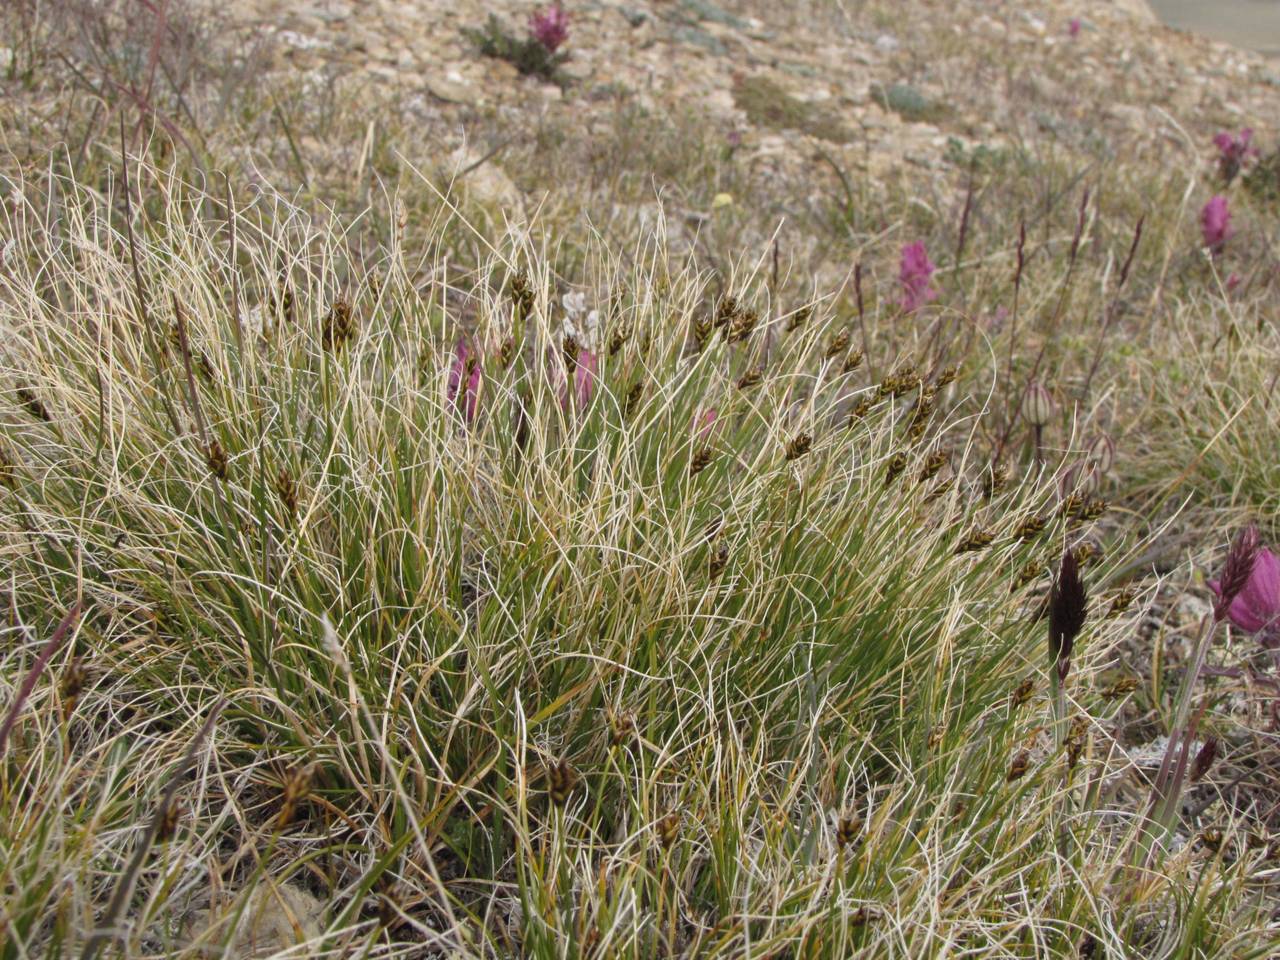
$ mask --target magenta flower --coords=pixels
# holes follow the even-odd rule
[[[447,396],[450,403],[458,403],[459,388],[463,386],[461,406],[465,422],[470,425],[475,419],[482,373],[480,362],[463,340],[459,339],[455,351],[455,358],[449,373],[447,388]]]
[[[929,259],[923,242],[916,242],[902,247],[899,275],[902,292],[899,302],[904,312],[910,313],[938,297],[937,291],[928,284],[936,267]]]
[[[1069,20],[1068,27],[1068,35],[1073,38],[1078,37],[1081,30],[1082,23],[1079,17],[1074,17]]]
[[[579,407],[585,407],[593,396],[598,369],[598,355],[590,350],[582,349],[578,353],[573,376],[573,394]],[[559,375],[561,404],[565,407],[569,406],[570,397],[567,379]]]
[[[529,31],[533,38],[546,49],[548,53],[554,54],[557,50],[568,38],[568,30],[569,18],[568,14],[559,3],[554,3],[544,11],[535,11],[529,18]]]
[[[1230,603],[1226,614],[1228,619],[1243,631],[1256,635],[1261,643],[1268,648],[1280,648],[1280,559],[1267,548],[1262,548],[1257,554],[1245,585]],[[1208,584],[1221,601],[1221,583],[1217,580],[1211,580]]]
[[[1247,160],[1258,155],[1259,150],[1251,144],[1253,133],[1252,129],[1245,127],[1237,135],[1224,131],[1217,134],[1213,141],[1219,152],[1219,163],[1220,175],[1225,183],[1230,183],[1243,167]]]
[[[1221,253],[1226,242],[1235,232],[1230,223],[1231,218],[1227,198],[1222,195],[1216,195],[1205,204],[1200,216],[1204,244],[1214,256]]]

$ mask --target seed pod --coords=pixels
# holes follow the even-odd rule
[[[1042,427],[1048,424],[1053,414],[1054,406],[1052,396],[1046,388],[1036,381],[1032,381],[1028,386],[1022,402],[1022,414],[1025,420],[1033,426]]]
[[[1099,474],[1105,474],[1110,471],[1115,459],[1116,448],[1114,440],[1105,432],[1096,437],[1089,448],[1088,459],[1096,468]]]
[[[804,456],[811,449],[812,441],[811,435],[802,432],[796,435],[788,444],[785,450],[785,458],[787,462],[792,461]]]

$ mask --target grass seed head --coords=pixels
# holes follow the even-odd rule
[[[833,337],[827,347],[825,353],[825,359],[831,359],[847,351],[850,340],[849,332],[842,330]]]
[[[805,305],[797,309],[790,318],[785,328],[787,332],[793,332],[808,322],[812,315],[813,309],[811,305]]]
[[[23,386],[16,389],[16,395],[19,402],[33,417],[47,423],[53,420],[46,406],[32,388]]]
[[[785,458],[788,462],[793,461],[804,456],[810,451],[812,444],[812,435],[803,432],[796,435],[787,445],[785,449]]]
[[[287,468],[282,467],[275,480],[275,491],[290,518],[296,516],[298,501],[298,489]]]
[[[918,477],[918,483],[923,484],[932,479],[947,464],[947,455],[941,451],[934,451],[927,456]]]
[[[327,351],[335,351],[343,348],[356,332],[356,324],[352,306],[348,300],[340,297],[334,301],[324,321],[322,331],[322,346]]]
[[[1035,687],[1034,678],[1028,677],[1021,682],[1011,695],[1010,699],[1012,705],[1016,707],[1021,706],[1028,702],[1034,692]]]
[[[862,833],[863,825],[863,820],[856,815],[850,814],[841,816],[837,822],[836,841],[839,848],[843,850],[854,844]]]
[[[227,454],[219,441],[215,438],[210,441],[205,451],[207,467],[220,480],[227,479],[229,462]]]
[[[746,390],[760,383],[763,378],[763,367],[757,366],[749,369],[742,374],[736,382],[737,389]]]
[[[729,549],[727,544],[721,543],[712,551],[708,566],[708,571],[710,579],[717,580],[723,573],[726,569],[729,557]]]
[[[987,548],[994,542],[995,536],[994,531],[974,528],[960,541],[955,550],[955,554],[961,554],[979,551]]]
[[[300,805],[309,796],[315,769],[313,764],[308,763],[293,767],[284,775],[281,806],[277,824],[282,828],[292,822]]]
[[[982,479],[982,486],[984,499],[990,500],[1000,493],[1007,484],[1009,477],[1009,466],[1002,462],[996,462],[989,466]]]
[[[623,414],[625,419],[630,419],[634,414],[638,408],[644,393],[644,385],[643,381],[639,380],[629,388],[624,401]]]
[[[656,825],[656,833],[661,847],[665,850],[669,850],[679,838],[682,818],[678,811],[671,811],[663,816]]]
[[[534,293],[527,274],[522,271],[513,276],[510,286],[510,295],[514,310],[514,318],[517,323],[521,323],[531,314],[535,301]]]
[[[1025,749],[1019,752],[1014,758],[1006,775],[1006,782],[1011,782],[1022,778],[1028,771],[1030,764],[1030,752]]]
[[[566,760],[560,759],[552,763],[547,769],[549,796],[553,805],[562,806],[566,803],[577,784],[578,780],[577,774]]]
[[[714,451],[709,447],[704,446],[698,449],[694,454],[690,462],[690,476],[696,476],[710,464],[714,458]]]
[[[1019,522],[1014,534],[1015,538],[1023,542],[1031,541],[1044,530],[1047,524],[1047,519],[1037,515],[1029,515]]]
[[[892,485],[896,479],[900,476],[907,466],[907,456],[903,453],[899,452],[890,459],[885,475],[884,485],[886,488]]]
[[[1060,680],[1065,680],[1069,671],[1075,642],[1084,625],[1088,608],[1088,600],[1084,585],[1079,575],[1079,565],[1074,551],[1066,551],[1064,555],[1049,598],[1049,645],[1052,667],[1056,669]]]

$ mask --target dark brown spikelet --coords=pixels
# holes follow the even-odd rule
[[[344,347],[355,334],[356,328],[353,310],[349,301],[344,298],[340,298],[334,301],[325,319],[322,330],[322,346],[327,351],[335,351]]]
[[[857,400],[850,409],[848,419],[848,425],[851,426],[859,422],[869,413],[873,406],[873,402],[870,397],[864,395]]]
[[[568,800],[579,779],[567,760],[554,761],[547,769],[547,773],[549,788],[549,796],[553,804],[557,806],[563,806]]]
[[[1082,519],[1082,512],[1086,505],[1086,501],[1084,497],[1076,493],[1072,493],[1065,497],[1061,502],[1058,509],[1059,514],[1070,519],[1077,520]]]
[[[846,356],[842,368],[842,372],[847,374],[852,372],[859,368],[863,362],[864,358],[863,351],[854,349],[850,351]]]
[[[714,327],[719,328],[727,328],[742,312],[742,308],[737,298],[731,295],[725,295],[718,304],[714,318]]]
[[[947,463],[947,455],[940,451],[934,451],[927,456],[918,477],[918,483],[923,484],[932,479]]]
[[[1047,523],[1046,518],[1035,515],[1029,515],[1020,521],[1014,533],[1016,539],[1025,542],[1033,539],[1044,530]]]
[[[954,552],[960,554],[979,551],[988,547],[994,542],[995,536],[993,531],[974,528],[958,544]]]
[[[1095,498],[1091,498],[1085,502],[1084,506],[1080,509],[1080,519],[1087,521],[1097,520],[1104,515],[1109,505],[1105,499]]]
[[[1002,462],[992,464],[984,474],[982,480],[983,497],[989,500],[1001,492],[1006,485],[1009,477],[1009,467]]]
[[[185,804],[175,795],[164,808],[159,819],[156,839],[156,843],[163,843],[172,839],[175,835],[185,810]]]
[[[290,518],[295,518],[298,504],[298,489],[287,468],[282,468],[275,479],[275,491]]]
[[[578,357],[581,349],[579,344],[575,337],[567,334],[562,341],[562,354],[566,370],[571,372],[576,369]]]
[[[703,535],[704,540],[708,542],[713,541],[720,533],[723,527],[723,517],[716,517],[707,523]]]
[[[955,381],[958,375],[958,368],[955,366],[947,366],[940,371],[935,380],[935,386],[940,389],[950,384]]]
[[[1132,603],[1135,597],[1134,590],[1126,588],[1118,592],[1112,600],[1107,613],[1107,617],[1115,617],[1120,615],[1126,611]]]
[[[760,383],[763,378],[763,369],[758,366],[748,370],[741,375],[736,382],[737,389],[746,390]]]
[[[714,454],[711,448],[707,447],[702,447],[695,452],[690,462],[690,476],[696,476],[712,462]]]
[[[613,713],[609,714],[610,742],[612,746],[617,747],[622,745],[633,737],[635,732],[635,715],[630,712]]]
[[[1083,542],[1072,548],[1071,552],[1076,560],[1078,567],[1082,569],[1087,566],[1097,561],[1101,556],[1099,548],[1092,543],[1088,542]]]
[[[1139,684],[1138,679],[1131,677],[1119,677],[1101,690],[1101,695],[1104,699],[1111,700],[1119,699],[1136,690]]]
[[[0,485],[15,490],[17,483],[17,468],[9,449],[4,445],[0,443]]]
[[[1217,737],[1210,736],[1206,740],[1193,761],[1190,772],[1190,782],[1198,782],[1209,772],[1216,758],[1219,744]]]
[[[506,337],[499,348],[498,361],[499,367],[504,370],[508,368],[515,356],[516,348],[516,342],[514,337]]]
[[[705,317],[698,317],[693,321],[692,332],[694,343],[698,352],[700,352],[705,348],[709,341],[714,328],[711,320]]]
[[[812,444],[812,436],[803,432],[796,435],[787,445],[785,449],[785,459],[788,461],[793,461],[804,456],[810,451]]]
[[[838,847],[842,850],[850,846],[856,842],[862,832],[863,822],[861,818],[855,815],[844,815],[838,819],[836,833],[836,840]]]
[[[939,482],[925,497],[923,502],[927,504],[932,503],[944,496],[954,485],[954,477],[948,477]]]
[[[1011,587],[1011,592],[1015,592],[1024,587],[1040,576],[1044,570],[1044,565],[1038,561],[1028,561],[1019,570],[1015,577]]]
[[[1021,706],[1028,702],[1034,692],[1035,686],[1033,678],[1029,677],[1021,682],[1011,695],[1010,700],[1012,706],[1016,707]]]
[[[611,337],[608,348],[608,352],[610,356],[616,355],[622,348],[630,337],[632,331],[630,325],[626,324],[620,324],[615,330]]]
[[[313,764],[303,764],[290,769],[284,776],[281,806],[278,819],[278,827],[282,828],[292,822],[301,803],[305,801],[310,792],[314,768]]]
[[[789,319],[785,328],[787,332],[792,332],[799,328],[808,322],[812,315],[813,310],[811,306],[806,305],[796,310]]]
[[[227,479],[229,461],[225,450],[217,439],[212,439],[205,450],[207,466],[218,479],[223,480]]]
[[[1068,674],[1075,641],[1083,628],[1087,616],[1088,600],[1085,588],[1079,574],[1079,566],[1074,551],[1066,551],[1063,556],[1058,574],[1053,585],[1049,600],[1049,646],[1052,664],[1057,671],[1060,680],[1065,680]]]
[[[1028,771],[1030,764],[1030,754],[1028,750],[1021,750],[1014,758],[1011,764],[1006,777],[1006,782],[1011,782],[1022,778]]]
[[[526,319],[532,311],[534,304],[534,294],[527,274],[522,271],[513,276],[510,286],[510,295],[514,309],[514,319],[518,323]]]
[[[734,343],[744,341],[750,336],[758,322],[758,316],[754,311],[746,310],[737,315],[725,329],[725,339],[727,343]]]
[[[1214,618],[1220,621],[1225,619],[1231,604],[1246,586],[1251,578],[1260,546],[1260,538],[1258,528],[1254,525],[1250,525],[1240,532],[1231,546],[1224,565],[1217,592],[1218,596],[1214,608]]]
[[[718,579],[723,573],[727,566],[729,555],[729,550],[727,544],[720,543],[713,551],[708,564],[708,569],[709,575],[712,580]]]
[[[34,417],[45,422],[51,422],[52,418],[46,406],[31,388],[24,386],[17,389],[16,396],[22,406]]]
[[[59,691],[63,701],[63,709],[68,716],[73,712],[83,690],[86,682],[87,675],[82,657],[78,656],[72,659],[64,669],[59,684]]]
[[[905,454],[901,453],[897,453],[890,460],[885,475],[884,485],[886,488],[892,485],[896,479],[900,476],[907,466],[907,458]]]
[[[672,811],[663,816],[658,822],[655,829],[661,847],[665,850],[670,848],[679,837],[682,817],[678,811]]]
[[[825,354],[825,359],[831,359],[847,351],[850,341],[850,337],[848,331],[841,331],[832,338],[826,349]]]
[[[643,381],[638,381],[629,388],[625,398],[623,412],[624,418],[630,419],[639,407],[640,402],[643,397],[644,389]]]

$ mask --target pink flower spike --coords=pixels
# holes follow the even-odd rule
[[[1280,559],[1267,548],[1262,548],[1257,554],[1247,581],[1244,586],[1231,602],[1227,611],[1227,618],[1236,626],[1247,633],[1256,635],[1263,646],[1273,649],[1280,648]],[[1221,600],[1221,588],[1218,580],[1210,580],[1208,585]]]
[[[709,408],[699,415],[695,415],[694,424],[699,439],[705,441],[710,435],[718,416],[718,411],[714,408]]]
[[[918,241],[902,247],[899,276],[902,293],[899,303],[905,313],[912,313],[921,306],[937,298],[938,292],[928,284],[936,266],[929,260],[924,243]]]
[[[1257,147],[1252,145],[1253,129],[1245,127],[1236,136],[1226,131],[1219,132],[1212,141],[1219,152],[1219,172],[1224,183],[1230,183],[1240,172],[1248,160],[1256,157],[1260,154]]]
[[[585,407],[590,401],[594,393],[596,378],[598,374],[598,354],[582,348],[578,354],[573,373],[573,398],[579,407]],[[568,378],[557,368],[553,377],[558,381],[561,406],[567,408],[570,402]]]
[[[1068,26],[1068,33],[1070,37],[1075,38],[1079,35],[1082,25],[1080,18],[1074,17],[1070,19]]]
[[[1227,240],[1235,233],[1230,223],[1231,215],[1226,196],[1216,195],[1206,203],[1201,212],[1200,217],[1204,244],[1215,257],[1221,253]]]
[[[482,374],[480,362],[463,340],[459,339],[455,349],[455,358],[449,373],[447,387],[447,396],[450,403],[457,404],[460,387],[462,388],[462,410],[465,422],[469,425],[474,421],[478,403],[478,397]]]
[[[537,11],[529,17],[529,31],[533,38],[546,49],[548,53],[554,54],[560,46],[568,40],[569,15],[558,3],[554,3],[544,11]]]

